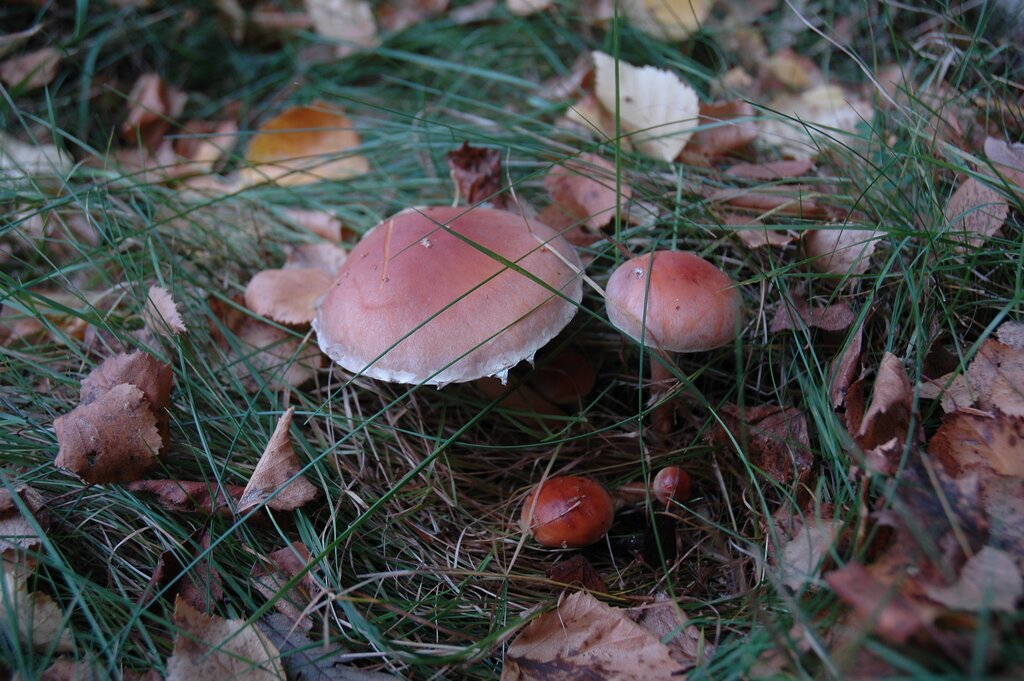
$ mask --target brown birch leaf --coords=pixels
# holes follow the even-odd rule
[[[289,408],[281,417],[243,493],[236,513],[242,514],[264,502],[272,509],[282,511],[289,511],[300,507],[317,496],[317,488],[302,476],[294,477],[303,467],[292,446],[289,430],[295,408]]]
[[[571,216],[595,229],[599,229],[607,225],[614,219],[617,206],[623,206],[632,197],[632,188],[622,181],[617,195],[615,166],[596,154],[585,153],[553,167],[545,177],[544,186],[553,199],[558,204]]]
[[[252,278],[246,288],[245,299],[246,306],[254,312],[277,322],[296,325],[310,323],[316,315],[316,303],[334,282],[335,277],[320,269],[298,268],[270,269],[259,272]]]
[[[957,248],[962,251],[967,247],[977,247],[988,238],[999,233],[1009,213],[1009,207],[1005,199],[997,191],[973,178],[967,178],[949,198],[944,215],[950,230],[952,239],[961,245]]]

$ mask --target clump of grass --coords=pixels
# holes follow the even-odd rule
[[[358,234],[406,206],[450,201],[444,155],[463,140],[502,149],[518,197],[539,205],[545,202],[541,179],[554,160],[585,149],[614,153],[615,144],[555,127],[562,106],[537,98],[537,82],[566,71],[581,50],[613,48],[610,32],[580,30],[572,14],[545,14],[458,27],[442,18],[390,38],[381,47],[339,62],[304,64],[302,50],[318,41],[308,34],[265,48],[233,44],[216,18],[191,5],[138,9],[91,3],[87,12],[53,8],[44,38],[67,49],[61,76],[44,94],[10,93],[2,105],[6,127],[57,140],[85,162],[55,185],[25,184],[2,188],[13,209],[3,217],[0,304],[47,331],[0,348],[0,443],[5,487],[28,483],[47,495],[52,523],[38,550],[33,589],[51,594],[69,617],[78,657],[93,659],[110,673],[163,667],[173,639],[172,602],[139,602],[164,551],[187,563],[209,559],[224,580],[223,616],[252,619],[273,607],[248,582],[254,559],[299,539],[318,558],[313,573],[327,594],[310,606],[316,630],[351,652],[353,661],[411,678],[495,678],[509,634],[528,616],[551,603],[562,588],[544,576],[561,555],[521,541],[518,504],[543,472],[591,474],[613,485],[643,478],[664,464],[681,464],[695,477],[695,498],[674,512],[680,526],[654,561],[637,558],[650,525],[642,509],[622,514],[607,542],[583,551],[609,583],[611,601],[624,606],[668,590],[718,651],[695,676],[740,678],[769,650],[784,650],[802,676],[841,674],[824,641],[841,613],[825,591],[791,595],[766,562],[766,547],[779,548],[771,513],[809,497],[814,515],[827,503],[846,526],[857,526],[877,492],[849,473],[857,451],[828,401],[828,364],[846,340],[824,347],[801,331],[771,336],[766,331],[769,310],[796,291],[825,300],[840,296],[860,311],[871,367],[886,349],[906,358],[914,381],[935,339],[968,349],[1021,307],[1020,204],[1000,236],[962,256],[944,226],[943,208],[957,173],[970,173],[968,159],[936,141],[928,123],[939,106],[958,102],[1005,102],[1016,77],[1010,62],[992,78],[1006,43],[948,13],[901,11],[902,31],[887,31],[890,10],[856,16],[849,50],[871,66],[900,63],[910,84],[942,78],[957,92],[937,101],[908,88],[898,109],[882,110],[863,149],[831,149],[825,159],[835,170],[829,201],[848,215],[848,224],[884,235],[868,274],[835,280],[814,274],[798,251],[749,251],[719,232],[716,212],[695,188],[730,184],[709,169],[660,167],[622,152],[622,171],[653,212],[586,250],[589,275],[602,284],[626,251],[673,246],[712,256],[743,286],[750,319],[741,344],[678,361],[684,383],[678,429],[665,447],[646,445],[640,423],[645,411],[641,352],[606,323],[599,293],[588,290],[577,318],[555,344],[581,348],[597,365],[600,381],[579,412],[541,429],[462,385],[438,390],[381,384],[325,366],[304,386],[274,389],[287,360],[263,368],[213,342],[214,330],[239,347],[210,306],[240,293],[252,272],[281,263],[284,246],[306,238],[281,217],[285,207],[329,209]],[[170,446],[160,477],[244,484],[283,409],[296,407],[297,451],[321,499],[298,511],[245,521],[172,512],[117,485],[86,486],[54,469],[53,419],[74,407],[81,377],[107,353],[140,343],[134,334],[150,283],[166,286],[187,314],[188,335],[144,348],[171,363],[176,374]],[[119,173],[105,162],[133,77],[153,69],[193,95],[186,114],[204,118],[238,103],[242,130],[282,104],[320,99],[342,103],[361,131],[373,171],[360,178],[287,189],[264,187],[200,201]],[[729,402],[796,404],[811,422],[817,474],[810,489],[766,479],[744,457],[706,444],[721,408]],[[621,28],[622,58],[683,70],[703,89],[736,59],[708,32],[686,54]],[[963,672],[953,661],[870,640],[867,648],[907,675]],[[0,636],[0,660],[27,678],[40,674],[55,656]],[[72,211],[84,213],[97,234],[91,240],[65,232],[29,233],[29,219]],[[861,80],[859,65],[808,32],[796,43],[846,77]],[[975,659],[994,649],[998,666],[1021,654],[1013,643],[997,647],[982,632]],[[1013,622],[989,614],[990,636],[1013,640]],[[993,105],[990,122],[1006,130],[1022,127]],[[6,8],[0,16],[29,22],[30,9]],[[205,551],[188,539],[205,527],[212,541]],[[818,223],[794,219],[775,224],[803,231]],[[933,37],[944,46],[939,55],[923,48]],[[939,416],[926,409],[924,427],[933,429]],[[255,392],[239,378],[251,374]]]

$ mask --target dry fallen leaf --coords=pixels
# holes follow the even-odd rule
[[[833,362],[830,374],[829,393],[833,406],[837,409],[845,409],[846,397],[850,388],[860,371],[860,363],[863,341],[863,321],[858,326],[847,344]],[[863,416],[858,416],[858,424]]]
[[[37,23],[26,30],[10,33],[0,34],[0,58],[11,52],[37,33],[44,27],[44,23]]]
[[[688,624],[688,619],[679,606],[665,592],[660,592],[655,595],[653,603],[632,608],[627,611],[630,618],[665,642],[673,658],[686,669],[706,662],[714,652],[715,646],[704,639],[703,632],[693,625]]]
[[[506,7],[510,13],[519,16],[525,16],[546,10],[552,5],[553,0],[506,0]]]
[[[989,520],[989,540],[994,547],[1004,550],[1016,557],[1018,566],[1024,570],[1024,479],[1012,477],[994,475],[986,477],[982,482],[981,499],[986,515]]]
[[[0,80],[10,88],[22,87],[26,90],[33,90],[51,83],[56,76],[62,52],[53,47],[45,47],[6,60],[0,66]]]
[[[792,92],[799,92],[822,84],[822,74],[813,61],[789,48],[783,48],[770,56],[764,63],[764,76],[776,81]]]
[[[823,559],[838,537],[843,523],[830,517],[816,518],[796,517],[801,526],[784,544],[777,560],[781,573],[782,582],[796,592],[806,583],[812,583],[817,580]]]
[[[707,18],[715,0],[622,0],[620,11],[628,18],[632,26],[655,38],[674,41],[684,40],[698,30]]]
[[[941,396],[943,410],[948,413],[973,406],[985,410],[997,409],[1008,415],[1024,416],[1024,347],[1017,347],[989,338],[982,344],[964,375],[946,375],[921,386],[922,397],[933,399]]]
[[[278,390],[291,386],[299,386],[312,378],[316,367],[320,364],[321,356],[315,342],[310,342],[289,332],[248,316],[244,316],[232,330],[238,346],[233,348],[229,358],[231,369],[241,380],[246,390],[253,392],[265,386],[271,390]]]
[[[1017,611],[1016,604],[1024,593],[1024,581],[1016,560],[1010,554],[995,548],[986,546],[968,559],[955,583],[942,587],[925,585],[924,589],[929,598],[952,609],[976,612],[999,611],[1013,613]]]
[[[148,291],[147,304],[143,315],[148,329],[155,334],[164,335],[175,335],[186,332],[187,328],[182,319],[172,296],[165,288],[153,284]]]
[[[792,216],[802,219],[819,219],[832,217],[833,212],[830,207],[819,202],[817,192],[805,185],[787,185],[775,187],[762,187],[755,190],[747,187],[721,189],[711,192],[708,197],[710,201],[726,204],[736,209],[742,209],[756,212],[763,216],[773,215]]]
[[[578,157],[554,166],[545,177],[544,186],[555,202],[561,206],[567,214],[595,229],[601,229],[614,219],[617,206],[623,206],[632,196],[631,187],[622,180],[617,196],[615,166],[593,153],[584,153]]]
[[[855,614],[863,623],[884,639],[900,645],[904,644],[936,616],[935,609],[923,609],[875,577],[861,563],[851,562],[841,569],[826,574],[825,579],[828,584],[845,603],[853,608]]]
[[[501,152],[497,149],[471,146],[465,141],[461,147],[446,154],[446,162],[456,190],[456,198],[462,200],[468,205],[474,205],[481,202],[489,201],[499,208],[507,206],[507,197],[502,193],[504,182],[501,165]]]
[[[264,270],[256,274],[245,288],[245,305],[254,312],[277,322],[295,325],[311,323],[316,313],[316,304],[320,298],[334,283],[335,277],[320,269],[298,268]]]
[[[863,230],[848,228],[824,228],[806,232],[803,241],[803,247],[810,260],[810,265],[819,272],[836,275],[864,274],[870,265],[870,257],[879,243],[878,232],[871,230]]]
[[[562,599],[557,610],[546,613],[533,621],[520,633],[507,650],[501,677],[502,681],[568,681],[572,679],[602,679],[608,681],[620,681],[640,679],[669,679],[682,674],[685,668],[674,660],[668,648],[656,635],[629,619],[628,611],[607,606],[586,592],[576,592]]]
[[[760,140],[779,149],[782,153],[797,159],[808,159],[816,156],[825,144],[836,144],[852,145],[857,139],[857,128],[862,123],[870,125],[873,118],[872,104],[834,85],[823,85],[803,92],[798,95],[785,94],[774,99],[768,105],[765,119],[760,122]]]
[[[360,137],[349,120],[340,109],[323,102],[315,102],[309,105],[289,108],[264,123],[253,137],[246,155],[246,160],[250,165],[242,170],[243,184],[251,185],[269,182],[284,186],[296,186],[320,181],[346,179],[369,171],[369,164],[365,157],[351,152],[362,144]]]
[[[237,514],[243,514],[256,506],[265,502],[270,508],[281,511],[289,511],[300,507],[317,496],[317,488],[302,476],[294,477],[302,470],[303,466],[293,449],[289,430],[292,420],[294,409],[290,408],[281,417],[243,493],[238,505]]]
[[[786,330],[798,330],[804,327],[816,328],[829,332],[835,332],[842,331],[850,327],[857,317],[849,306],[841,302],[831,304],[824,307],[810,307],[808,303],[799,299],[793,299],[790,305],[783,301],[769,325],[769,333],[776,333]]]
[[[538,361],[530,377],[530,384],[540,395],[554,404],[577,407],[581,405],[581,401],[595,386],[597,379],[597,371],[592,361],[582,352],[567,347],[556,354],[543,357]]]
[[[45,502],[41,494],[29,486],[20,486],[12,491],[0,485],[0,554],[13,550],[22,552],[39,544],[40,538],[36,526],[46,533],[49,526],[49,516],[45,508]],[[30,514],[31,519],[25,516],[21,511],[15,497],[23,504]]]
[[[240,499],[244,488],[238,485],[228,485],[223,488],[217,488],[215,499],[211,482],[171,480],[166,478],[155,480],[136,480],[126,486],[129,491],[147,493],[156,495],[158,504],[165,509],[178,512],[200,513],[208,515],[219,514],[230,514]]]
[[[545,574],[548,579],[560,585],[573,586],[579,586],[591,592],[604,594],[608,593],[608,587],[590,561],[583,555],[577,553],[569,558],[553,565],[545,570]]]
[[[995,190],[972,178],[968,178],[961,184],[948,201],[944,215],[950,231],[950,238],[959,244],[959,251],[969,246],[976,247],[986,239],[999,233],[1008,215],[1009,207],[1005,199]]]
[[[285,678],[278,650],[255,626],[248,625],[242,620],[229,620],[200,613],[190,606],[179,596],[176,600],[173,622],[177,629],[173,652],[167,663],[167,681],[223,681],[228,678],[234,681],[280,681]]]
[[[717,158],[743,148],[755,140],[758,134],[758,128],[753,118],[755,114],[752,104],[741,100],[733,100],[715,103],[701,103],[700,108],[699,129],[693,135],[686,146],[686,150],[704,155],[709,158]]]
[[[783,247],[796,240],[795,233],[789,230],[769,228],[764,222],[756,218],[730,212],[725,214],[722,219],[722,226],[727,233],[735,234],[747,248],[755,249],[769,246],[778,247]]]
[[[284,211],[284,216],[293,223],[304,228],[328,242],[334,243],[342,241],[344,229],[341,220],[327,211],[299,209],[292,208]]]
[[[64,177],[70,172],[73,162],[69,155],[52,144],[33,144],[22,142],[0,130],[0,181],[10,180],[19,181],[30,177],[43,176]]]
[[[892,353],[886,352],[881,361],[874,384],[871,402],[853,435],[858,444],[865,450],[879,446],[895,438],[902,444],[907,438],[911,415],[914,391],[901,360]]]
[[[107,391],[90,403],[81,405],[55,420],[54,427],[60,449],[54,465],[71,471],[89,483],[124,482],[137,479],[157,462],[157,455],[163,444],[157,425],[157,421],[142,390],[133,385],[123,383]]]
[[[379,42],[376,25],[371,4],[365,0],[305,0],[308,13],[315,31],[320,35],[338,41],[337,56],[344,57],[360,49],[376,46]]]
[[[684,148],[697,124],[700,112],[698,95],[694,89],[682,81],[672,72],[649,66],[637,67],[619,60],[618,67],[618,109],[623,131],[630,133],[631,142],[640,153],[657,160],[672,162]],[[593,55],[595,66],[595,96],[605,110],[613,114],[616,110],[616,59],[611,55],[594,51]]]
[[[299,581],[286,592],[282,593],[286,583],[304,570],[311,560],[311,553],[303,543],[296,542],[269,554],[265,560],[259,560],[253,567],[250,573],[250,584],[268,600],[274,599],[274,607],[282,614],[289,618],[295,627],[308,632],[314,624],[308,617],[308,608],[319,599],[323,591],[308,570]]]
[[[592,93],[587,93],[567,109],[561,123],[566,126],[581,129],[589,133],[598,135],[602,141],[616,140],[616,127],[613,114],[606,110]],[[628,131],[624,130],[619,142],[624,151],[634,149]]]
[[[25,581],[15,576],[5,565],[0,580],[0,622],[4,622],[4,627],[15,627],[17,632],[15,641],[26,643],[39,650],[52,650],[56,652],[73,652],[75,648],[71,638],[71,633],[64,621],[64,613],[48,594],[39,591],[28,593]]]
[[[803,478],[810,470],[813,464],[813,454],[810,448],[807,420],[803,412],[797,408],[766,405],[748,408],[742,413],[737,405],[728,404],[718,412],[725,426],[717,425],[709,436],[710,441],[726,448],[735,449],[729,434],[735,438],[752,465],[762,470],[771,479],[781,483],[786,483]]]
[[[975,471],[1024,478],[1024,416],[1008,416],[997,410],[990,414],[979,412],[955,412],[944,417],[941,426],[928,442],[928,450],[945,468],[952,477],[959,477],[968,471]]]
[[[182,113],[188,97],[186,93],[167,85],[158,74],[150,73],[139,76],[127,98],[129,112],[121,128],[122,136],[134,147],[141,141],[142,146],[152,150],[158,147],[174,119]]]
[[[336,278],[339,270],[347,257],[347,251],[342,248],[331,243],[314,243],[312,244],[304,244],[291,249],[285,262],[284,269],[309,269],[318,270]]]
[[[1001,175],[1012,185],[1016,185],[1017,193],[1024,192],[1024,144],[1019,143],[1011,144],[989,136],[985,141],[984,146],[985,154],[997,172]]]
[[[82,405],[89,405],[121,384],[130,384],[139,388],[154,413],[169,407],[173,378],[172,367],[141,351],[137,351],[130,354],[119,354],[109,358],[100,364],[83,379],[81,385],[80,398]]]

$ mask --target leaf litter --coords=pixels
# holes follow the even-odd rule
[[[272,509],[280,511],[290,511],[302,506],[317,496],[317,488],[299,474],[303,467],[292,446],[290,429],[295,408],[289,408],[281,417],[243,492],[236,513],[243,514],[260,504],[265,504]]]

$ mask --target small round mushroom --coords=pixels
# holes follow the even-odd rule
[[[625,484],[614,490],[613,501],[617,507],[635,503],[646,498],[649,492],[662,504],[667,506],[673,501],[682,502],[690,499],[691,487],[691,477],[680,466],[667,466],[658,471],[650,485],[641,482]]]
[[[337,280],[322,300],[313,323],[322,351],[347,370],[391,382],[438,385],[498,375],[504,381],[509,369],[524,359],[529,360],[571,320],[582,297],[581,263],[573,248],[557,232],[542,223],[505,211],[481,208],[431,207],[405,210],[373,228],[348,255]]]
[[[591,479],[579,476],[556,476],[542,482],[531,492],[524,503],[521,515],[522,529],[529,531],[540,544],[550,547],[567,548],[580,548],[594,543],[602,538],[611,526],[614,512],[610,496],[602,485]]]
[[[606,303],[609,320],[622,332],[649,347],[671,352],[700,352],[726,345],[739,333],[742,318],[740,293],[735,283],[717,267],[695,255],[680,251],[657,251],[627,261],[614,271],[606,288]],[[664,405],[652,414],[652,426],[658,435],[665,436],[671,426],[671,405]],[[673,376],[657,359],[651,358],[651,378],[656,390],[661,391],[660,385],[668,382]]]

